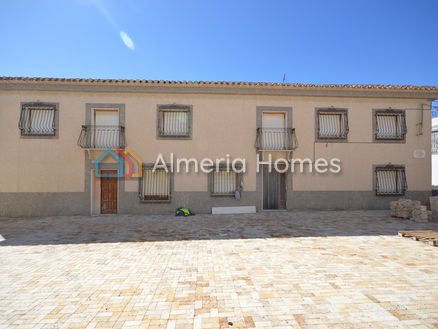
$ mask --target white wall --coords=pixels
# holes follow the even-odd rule
[[[432,157],[432,185],[434,186],[438,186],[438,154],[433,154]],[[433,118],[432,121],[432,127],[438,127],[438,118]]]

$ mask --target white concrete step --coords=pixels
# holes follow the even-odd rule
[[[254,206],[236,206],[234,207],[212,207],[212,214],[243,214],[256,213],[256,207]]]

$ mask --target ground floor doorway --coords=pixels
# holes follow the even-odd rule
[[[273,170],[269,171],[269,165],[263,165],[263,209],[267,210],[282,209],[286,209],[286,173],[281,173],[275,170],[272,165],[272,169]]]

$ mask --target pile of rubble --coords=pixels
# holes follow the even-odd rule
[[[394,201],[390,202],[391,216],[394,217],[406,219],[410,219],[416,222],[424,223],[429,221],[432,217],[432,211],[429,211],[426,206],[421,205],[420,201],[416,201],[408,199],[399,199],[398,201]]]

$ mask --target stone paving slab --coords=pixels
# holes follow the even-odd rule
[[[246,215],[211,216],[202,215],[186,218],[167,216],[134,216],[58,217],[31,219],[0,219],[0,328],[438,328],[438,248],[396,236],[399,230],[437,230],[438,223],[421,224],[391,218],[387,211],[334,211],[330,212],[271,212]]]

